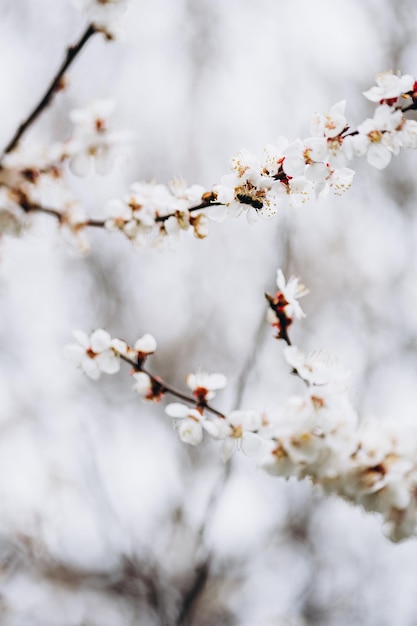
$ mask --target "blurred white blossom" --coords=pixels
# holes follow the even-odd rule
[[[65,351],[66,356],[78,366],[91,378],[95,380],[99,378],[102,373],[113,374],[119,371],[120,367],[120,360],[117,353],[112,346],[112,339],[108,332],[102,329],[97,329],[89,336],[82,331],[77,330],[73,332],[78,344],[70,344],[66,346]]]

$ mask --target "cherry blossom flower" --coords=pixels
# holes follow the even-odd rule
[[[327,176],[315,187],[316,194],[320,197],[326,196],[328,191],[331,189],[335,195],[340,195],[349,189],[352,183],[355,171],[347,167],[333,168],[329,165],[327,167]]]
[[[345,385],[349,382],[350,375],[333,355],[322,350],[312,352],[306,355],[302,350],[295,346],[287,346],[284,350],[284,355],[286,360],[298,374],[305,381],[312,385],[325,385],[331,383],[337,383]]]
[[[279,439],[271,438],[264,443],[264,453],[259,462],[259,466],[271,475],[287,478],[293,477],[298,478],[301,472],[301,467],[297,463],[293,461],[283,446]]]
[[[324,166],[323,161],[327,160],[328,152],[327,142],[324,138],[318,137],[312,137],[303,141],[299,139],[289,145],[284,152],[283,168],[286,174],[292,177],[306,175],[309,180],[315,180],[316,177],[314,173],[318,166]]]
[[[157,343],[154,337],[150,333],[146,333],[136,341],[134,345],[134,349],[139,353],[144,355],[148,355],[152,354],[156,351],[157,347]]]
[[[205,192],[205,188],[200,185],[194,184],[188,187],[186,181],[182,179],[175,179],[169,184],[169,188],[173,196],[178,200],[184,200],[184,206],[190,207],[189,206],[197,205],[202,202],[202,197]]]
[[[207,216],[201,213],[194,216],[190,214],[190,224],[193,229],[194,234],[197,239],[203,239],[207,237],[209,233],[209,220]]]
[[[402,123],[397,133],[399,142],[402,147],[408,149],[417,149],[417,120],[410,120],[403,118]]]
[[[381,72],[376,77],[376,84],[377,85],[362,93],[367,99],[373,102],[380,102],[380,103],[388,101],[389,104],[394,104],[400,96],[412,90],[414,87],[415,80],[413,76],[409,75],[396,75],[391,72]]]
[[[208,233],[208,218],[203,213],[191,214],[190,209],[195,207],[202,203],[203,187],[195,184],[188,188],[183,181],[174,181],[169,186],[155,183],[134,183],[131,187],[131,193],[122,199],[114,199],[108,204],[107,209],[109,216],[105,223],[105,227],[110,231],[119,230],[123,233],[138,246],[161,243],[168,236],[172,237],[177,236],[183,231],[192,230],[197,238],[204,238]]]
[[[345,392],[338,389],[326,387],[313,387],[305,397],[293,396],[288,399],[278,416],[271,421],[269,441],[265,448],[265,453],[260,463],[263,468],[273,475],[292,476],[299,478],[310,476],[325,482],[344,472],[351,455],[357,446],[357,441],[355,437],[356,415],[352,409]]]
[[[44,172],[59,166],[65,151],[64,143],[56,142],[46,145],[24,141],[20,144],[11,152],[5,155],[2,161],[2,178],[4,178],[5,170],[7,171],[6,176],[10,176],[15,177],[17,172],[29,174],[31,172],[36,173]]]
[[[287,282],[281,269],[277,269],[277,286],[287,302],[285,309],[286,315],[291,318],[295,316],[298,320],[305,316],[305,315],[298,301],[298,299],[308,294],[309,290],[305,286],[300,283],[300,279],[297,277],[291,276]]]
[[[112,339],[109,333],[102,329],[97,329],[89,336],[85,333],[78,330],[74,331],[74,336],[79,344],[70,344],[65,347],[65,355],[84,371],[84,373],[94,380],[100,378],[101,373],[113,374],[119,371],[120,367],[120,360],[115,349],[113,349]]]
[[[155,338],[151,334],[147,333],[138,339],[135,343],[133,348],[128,345],[125,341],[118,339],[112,339],[112,348],[119,354],[135,362],[135,367],[143,366],[147,357],[154,353],[156,351],[157,345]]]
[[[159,402],[164,395],[165,394],[165,390],[162,384],[156,379],[144,372],[136,372],[132,374],[135,381],[133,386],[133,390],[139,394],[144,400]]]
[[[295,318],[300,319],[306,316],[305,315],[298,301],[298,299],[308,294],[309,290],[301,283],[299,277],[291,276],[287,282],[281,269],[277,269],[277,285],[279,290],[286,302],[284,306],[285,313],[289,319]]]
[[[204,431],[208,432],[211,436],[217,436],[219,430],[214,423],[206,418],[203,412],[197,409],[191,408],[181,403],[170,403],[165,408],[166,413],[177,420],[175,424],[181,441],[194,446],[200,444],[203,438]]]
[[[289,147],[290,143],[288,138],[284,136],[280,136],[275,144],[268,144],[264,149],[264,158],[262,162],[262,171],[271,177],[276,178],[281,170],[285,159],[285,150]]]
[[[324,115],[315,112],[310,121],[310,131],[313,136],[318,137],[324,137],[328,139],[333,139],[341,134],[347,128],[347,122],[344,114],[346,105],[346,101],[344,100],[337,103],[331,107],[329,113]]]
[[[127,134],[119,131],[112,131],[109,122],[115,107],[115,101],[108,99],[101,99],[93,102],[83,108],[74,109],[70,114],[70,118],[74,125],[73,135],[66,145],[66,150],[70,158],[69,162],[71,171],[78,176],[86,176],[90,173],[93,162],[97,173],[104,174],[109,172],[114,162],[116,148],[127,139]]]
[[[276,214],[276,208],[279,197],[280,183],[265,173],[258,159],[247,150],[242,150],[232,159],[231,166],[233,173],[222,177],[220,185],[213,186],[216,199],[226,207],[215,207],[210,211],[209,216],[216,221],[222,221],[228,214],[236,218],[245,213],[250,224],[256,222],[260,216],[270,217]]]
[[[110,217],[105,221],[105,228],[111,231],[118,230],[122,231],[127,238],[137,243],[142,242],[155,231],[157,211],[150,203],[146,204],[135,192],[123,199],[115,199],[110,201],[107,206],[107,210]]]
[[[267,320],[271,325],[277,329],[277,338],[283,339],[289,343],[287,331],[288,327],[292,324],[294,317],[299,319],[305,316],[305,315],[298,301],[299,298],[307,294],[308,290],[299,282],[299,278],[292,276],[287,283],[281,269],[277,269],[277,280],[278,292],[273,296],[265,294],[269,307],[267,311]]]
[[[215,397],[215,393],[216,391],[225,387],[227,383],[227,379],[223,374],[217,373],[209,374],[200,370],[195,373],[188,374],[186,378],[186,385],[192,390],[193,394],[199,402],[205,402]]]
[[[135,391],[145,399],[149,399],[148,398],[152,392],[152,381],[150,377],[147,373],[143,372],[138,372],[133,374],[133,378],[135,379],[135,383],[132,389]]]
[[[230,459],[235,449],[242,451],[247,456],[253,456],[261,452],[264,444],[264,441],[258,432],[262,429],[263,421],[261,414],[255,411],[249,410],[234,410],[224,420],[218,419],[216,423],[217,431],[213,436],[223,441],[222,457],[225,462]]]
[[[392,153],[398,154],[400,147],[399,135],[395,131],[401,128],[403,120],[403,114],[401,110],[394,110],[385,103],[375,109],[374,118],[366,120],[358,126],[358,134],[352,136],[346,137],[344,144],[345,151],[351,159],[352,154],[359,156],[366,154],[367,161],[372,165],[378,169],[383,169],[391,162]]]

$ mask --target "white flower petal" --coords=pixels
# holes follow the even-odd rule
[[[219,436],[219,427],[213,421],[209,420],[205,420],[201,422],[203,429],[212,437],[217,439]]]
[[[118,353],[124,355],[126,355],[127,351],[127,345],[125,341],[116,338],[111,340],[111,348],[112,348]]]
[[[278,269],[277,272],[277,285],[280,291],[282,291],[285,289],[286,283],[284,275],[281,269]]]
[[[259,211],[252,207],[250,207],[247,211],[247,219],[248,223],[252,225],[259,221],[260,215]]]
[[[82,152],[81,152],[71,157],[69,164],[70,169],[73,174],[79,177],[85,177],[89,175],[91,168],[92,161],[90,156]]]
[[[181,403],[170,403],[165,407],[165,411],[168,416],[176,418],[186,418],[189,413],[189,407]]]
[[[263,442],[262,438],[258,435],[254,433],[249,432],[245,432],[242,436],[241,441],[241,449],[243,453],[247,456],[253,456],[257,454],[262,450],[263,446]]]
[[[135,382],[134,387],[133,385],[133,390],[140,394],[141,396],[145,396],[151,391],[152,387],[151,380],[147,373],[142,372],[138,372],[133,375]]]
[[[381,144],[374,144],[369,147],[367,154],[367,161],[377,169],[383,169],[390,163],[392,154]]]
[[[208,209],[207,211],[207,215],[212,221],[217,222],[223,222],[226,218],[228,213],[228,209],[227,206],[223,205],[216,205],[218,206],[213,206]]]
[[[95,168],[98,174],[103,175],[108,174],[111,170],[114,164],[114,158],[109,150],[102,150],[97,154],[95,156]]]
[[[197,445],[202,442],[203,436],[203,429],[201,423],[197,422],[192,419],[183,419],[178,428],[179,436],[182,441],[188,444],[193,446]]]
[[[102,329],[98,329],[92,333],[90,337],[90,344],[91,348],[95,353],[99,353],[109,348],[111,344],[111,338],[110,334],[106,331]]]
[[[208,389],[213,390],[223,389],[227,384],[227,377],[222,374],[218,373],[214,373],[209,375],[208,376]]]
[[[95,359],[86,358],[81,364],[81,366],[85,374],[94,380],[98,380],[100,377],[101,373],[99,368],[95,361]]]
[[[120,361],[118,357],[114,353],[110,351],[105,351],[97,356],[95,360],[98,366],[101,371],[107,374],[113,374],[117,373],[120,369]]]
[[[151,354],[155,352],[157,348],[157,343],[154,337],[150,334],[146,334],[139,338],[136,342],[134,346],[135,350],[147,354]]]
[[[231,437],[227,437],[224,441],[222,449],[222,458],[224,462],[228,461],[231,457],[235,449],[236,445],[236,441],[235,439]]]

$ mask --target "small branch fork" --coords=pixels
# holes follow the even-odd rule
[[[0,159],[0,166],[3,158],[15,148],[22,137],[28,129],[35,121],[42,112],[49,106],[55,95],[64,85],[64,75],[89,40],[98,31],[91,23],[77,42],[68,48],[66,57],[57,72],[50,85],[36,106],[23,123],[19,126],[14,135],[4,149]]]
[[[65,74],[87,43],[95,33],[100,32],[93,24],[89,24],[84,32],[76,43],[68,48],[67,53],[62,63],[49,86],[38,103],[25,120],[20,125],[11,139],[4,149],[0,157],[0,167],[5,156],[14,150],[25,133],[41,114],[51,103],[57,92],[64,87]],[[31,202],[20,193],[21,197],[21,207],[26,212],[37,212],[46,214],[57,219],[61,224],[66,222],[65,213]],[[215,196],[209,192],[202,200],[199,204],[188,209],[190,213],[205,209],[211,206],[221,205],[222,203],[215,201]],[[105,228],[106,220],[94,219],[87,219],[85,223],[79,226],[84,227]],[[157,215],[155,218],[155,223],[162,224],[171,217],[175,217],[175,212],[164,215]]]

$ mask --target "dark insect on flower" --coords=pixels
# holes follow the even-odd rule
[[[257,210],[261,210],[263,208],[263,204],[261,201],[254,199],[250,196],[245,194],[239,193],[238,195],[237,193],[237,198],[241,203],[250,205],[251,206]]]

